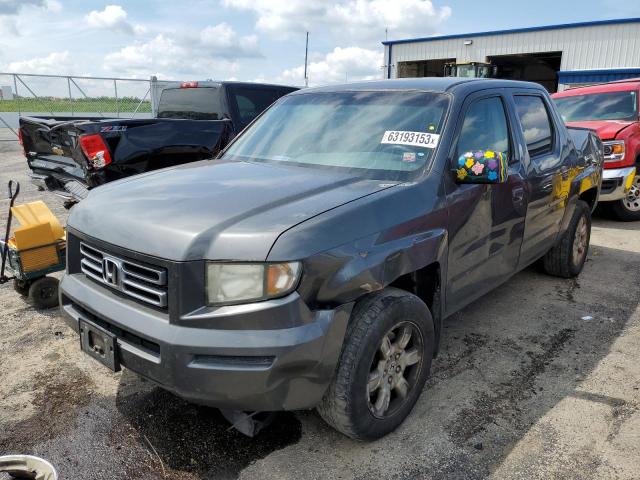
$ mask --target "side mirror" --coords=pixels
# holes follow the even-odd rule
[[[490,150],[477,150],[463,153],[459,158],[454,161],[453,172],[457,183],[464,184],[475,183],[490,184],[505,183],[508,176],[508,165],[507,156],[501,152]]]

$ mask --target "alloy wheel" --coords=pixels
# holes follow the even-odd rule
[[[637,175],[634,180],[632,184],[631,188],[623,200],[623,203],[626,209],[633,212],[640,211],[640,175]]]
[[[573,246],[573,253],[572,251],[574,265],[579,265],[582,261],[588,247],[588,229],[586,217],[582,216],[579,221],[575,232]]]
[[[406,401],[418,378],[423,364],[423,339],[420,331],[414,323],[407,321],[403,321],[391,328],[383,338],[372,361],[367,386],[367,394],[369,410],[376,418],[386,418],[398,411]]]

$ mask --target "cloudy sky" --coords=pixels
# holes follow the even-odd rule
[[[265,81],[302,85],[303,81],[304,41],[305,31],[310,31],[310,84],[319,84],[369,78],[382,78],[382,42],[387,28],[389,39],[469,32],[621,17],[640,16],[640,2],[613,0],[537,0],[529,2],[461,0],[165,0],[142,1],[47,0],[0,0],[0,71],[147,78],[152,74],[165,79],[231,79]]]

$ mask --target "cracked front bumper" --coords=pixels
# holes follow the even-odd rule
[[[115,294],[80,274],[66,274],[60,284],[61,310],[66,322],[77,332],[79,320],[89,321],[111,331],[117,338],[118,358],[122,365],[192,402],[225,409],[255,411],[295,410],[312,408],[318,404],[333,376],[340,352],[351,308],[349,304],[330,310],[310,310],[296,292],[284,298],[247,305],[228,307],[212,316],[210,325],[215,325],[216,317],[225,328],[203,328],[171,323],[166,315]],[[251,316],[252,323],[260,316],[266,328],[260,330],[228,329],[229,321],[242,325],[245,316]],[[286,314],[292,327],[269,329],[270,320],[278,318],[278,325]]]

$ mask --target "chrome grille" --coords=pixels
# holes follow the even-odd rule
[[[81,242],[80,246],[81,262],[81,271],[89,277],[98,282],[123,293],[142,302],[163,308],[167,306],[167,271],[159,267],[152,267],[120,258],[97,249]]]

